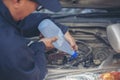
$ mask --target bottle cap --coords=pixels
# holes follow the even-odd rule
[[[75,50],[72,56],[71,54],[71,56],[69,60],[70,61],[77,58],[78,56],[78,54]]]

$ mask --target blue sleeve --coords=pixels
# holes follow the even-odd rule
[[[42,20],[50,17],[46,14],[44,14],[38,13],[40,14],[36,13],[32,13],[34,14],[31,14],[28,16],[22,21],[21,22],[19,26],[20,26],[22,35],[25,37],[31,37],[38,36],[40,33],[37,27]]]
[[[57,26],[58,24],[58,26],[62,31],[65,35],[66,30],[67,32],[68,27],[65,26],[55,22],[53,19],[46,14],[36,13],[34,13],[30,15],[22,21],[21,20],[21,25],[20,25],[21,27],[21,31],[22,35],[26,37],[30,37],[39,36],[40,34],[39,29],[38,31],[38,26],[40,22],[44,19],[51,19]]]
[[[18,48],[15,52],[17,53],[3,54],[3,55],[1,59],[3,61],[0,61],[1,62],[3,63],[0,63],[1,67],[0,65],[0,72],[1,72],[0,76],[0,80],[43,80],[45,78],[47,71],[45,54],[44,55],[45,50],[45,46],[43,42],[37,43],[37,42],[33,44],[29,47],[27,47],[25,46],[19,49]]]
[[[62,31],[64,35],[68,30],[68,26],[65,26],[61,24],[57,23],[56,24]]]

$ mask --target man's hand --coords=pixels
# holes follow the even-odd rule
[[[50,49],[54,48],[54,47],[52,43],[56,41],[58,38],[57,37],[54,37],[50,38],[44,38],[39,41],[43,41],[46,47],[46,49]]]
[[[78,50],[78,47],[73,37],[71,36],[69,32],[66,32],[65,35],[66,40],[68,41],[71,46],[72,49],[76,51]]]

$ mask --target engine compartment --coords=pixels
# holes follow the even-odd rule
[[[81,65],[86,68],[93,67],[93,68],[99,66],[108,56],[112,54],[116,54],[116,53],[112,48],[109,43],[108,39],[107,38],[106,29],[108,25],[112,24],[113,19],[105,18],[90,18],[70,17],[68,18],[56,19],[56,21],[62,24],[69,26],[69,31],[71,34],[75,39],[77,44],[78,44],[79,48],[78,52],[79,54],[79,59],[71,62],[68,61],[69,57],[70,56],[65,53],[57,50],[47,51],[49,52],[45,53],[49,55],[47,57],[49,66],[50,68],[50,65],[57,67],[64,66],[64,67],[61,68],[66,68],[65,66],[66,66],[67,65],[67,69],[73,67],[71,66],[79,68],[80,64]],[[118,22],[117,18],[116,20],[116,24]]]
[[[116,62],[118,61],[119,63],[120,55],[112,48],[108,39],[107,31],[107,27],[110,25],[120,23],[120,17],[119,10],[115,11],[117,10],[111,12],[111,11],[103,9],[91,9],[75,8],[74,6],[71,8],[63,8],[60,12],[56,13],[50,12],[46,10],[45,10],[40,11],[43,13],[47,13],[49,15],[53,17],[56,22],[60,23],[69,27],[69,31],[72,36],[74,37],[79,48],[78,53],[79,53],[79,57],[77,59],[70,61],[69,60],[70,56],[66,53],[58,50],[57,49],[53,49],[49,51],[46,51],[47,66],[48,70],[48,75],[46,79],[47,80],[67,80],[62,78],[66,76],[69,74],[74,74],[79,72],[79,73],[91,71],[102,71],[102,70],[107,68],[108,70],[110,67],[110,70],[114,68],[115,67],[119,68],[120,64]]]
[[[78,52],[80,57],[70,62],[69,61],[69,55],[66,54],[66,53],[59,51],[55,49],[46,53],[47,54],[48,66],[48,76],[46,80],[67,80],[62,78],[66,76],[69,74],[71,75],[78,72],[82,74],[83,72],[94,71],[101,71],[107,68],[108,69],[110,68],[111,70],[114,66],[115,67],[119,68],[120,65],[111,65],[112,62],[119,61],[120,57],[117,52],[115,52],[113,48],[111,46],[107,38],[107,34],[106,30],[107,26],[112,24],[119,23],[120,21],[120,19],[118,18],[87,18],[79,17],[71,16],[73,17],[69,17],[54,19],[58,22],[65,25],[69,26],[69,31],[71,34],[75,39],[77,44],[78,44],[79,48]],[[108,59],[109,57],[111,58],[109,59]],[[107,63],[106,61],[107,59]],[[112,59],[111,57],[112,56]]]

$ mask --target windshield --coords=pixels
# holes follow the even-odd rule
[[[107,10],[99,9],[93,9],[85,8],[87,9],[77,8],[62,8],[61,11],[60,11],[56,13],[49,11],[45,9],[41,10],[40,12],[44,13],[55,14],[62,14],[66,15],[71,14],[79,14],[92,13],[98,12],[101,13],[107,13],[108,11]]]

